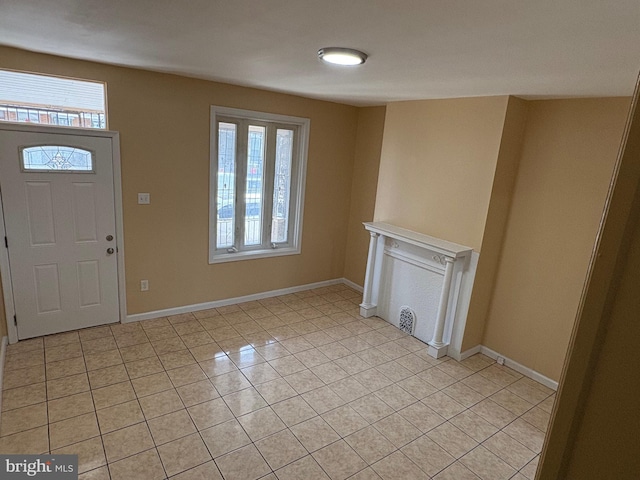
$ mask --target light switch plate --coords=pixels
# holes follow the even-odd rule
[[[150,194],[148,193],[138,193],[138,204],[150,204]]]

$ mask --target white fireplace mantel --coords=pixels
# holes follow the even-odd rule
[[[429,322],[430,339],[417,337],[429,344],[429,354],[437,358],[446,355],[457,314],[459,299],[465,288],[461,288],[463,277],[473,253],[471,248],[382,222],[368,222],[363,225],[371,233],[362,304],[360,306],[360,314],[365,317],[380,315],[379,302],[388,285],[383,285],[383,272],[389,269],[388,259],[428,272],[434,279],[442,277],[438,282],[439,293],[432,303],[437,303],[437,312],[434,318],[420,320]],[[432,305],[433,310],[436,311],[436,305]]]

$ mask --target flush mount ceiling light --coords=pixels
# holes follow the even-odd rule
[[[362,52],[354,49],[338,47],[325,47],[318,50],[318,57],[325,62],[343,66],[351,66],[364,64],[368,56]]]

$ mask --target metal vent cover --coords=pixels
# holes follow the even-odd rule
[[[413,310],[407,306],[403,306],[400,310],[399,326],[400,330],[410,335],[413,335],[415,324],[415,320],[416,316]]]

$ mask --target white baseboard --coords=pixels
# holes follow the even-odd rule
[[[459,358],[454,357],[456,360],[461,361],[474,355],[481,352],[482,345],[478,345],[474,347],[459,354]]]
[[[128,323],[167,316],[193,312],[235,304],[295,293],[306,290],[340,284],[344,284],[361,292],[363,291],[362,287],[350,281],[342,278],[286,288],[226,299],[160,310],[128,315],[123,323]]]
[[[363,293],[364,288],[361,286],[352,281],[345,278],[342,278],[341,280],[343,284],[344,284],[357,291],[361,293]]]
[[[480,346],[480,353],[481,353],[493,359],[497,359],[499,356],[504,358],[504,365],[531,379],[556,391],[558,388],[558,382],[551,379],[532,369],[521,364],[482,345]],[[463,355],[470,351],[475,349],[471,349],[463,353]]]
[[[4,367],[5,363],[6,351],[8,343],[8,337],[4,336],[1,341],[0,348],[0,411],[2,411],[2,402],[3,380]]]

